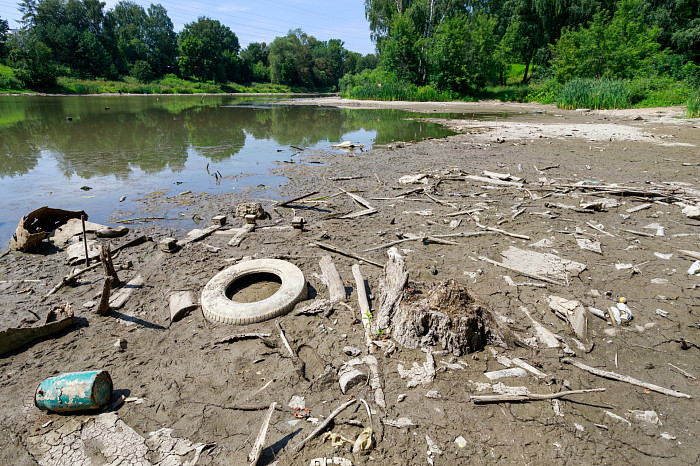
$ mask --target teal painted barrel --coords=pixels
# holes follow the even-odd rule
[[[110,401],[113,388],[112,380],[107,371],[91,371],[87,372],[81,372],[65,373],[55,377],[47,378],[38,385],[35,394],[35,405],[42,410],[58,412],[64,412],[99,409]]]

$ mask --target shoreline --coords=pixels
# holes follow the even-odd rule
[[[692,261],[677,250],[700,250],[700,222],[685,217],[673,196],[700,203],[699,168],[689,165],[698,162],[698,120],[678,120],[680,109],[580,112],[529,106],[457,103],[464,113],[495,108],[522,111],[504,120],[439,119],[460,133],[443,139],[399,143],[369,151],[344,154],[316,151],[301,156],[324,164],[282,164],[271,172],[290,179],[277,192],[286,199],[317,190],[324,199],[278,207],[251,194],[201,195],[198,207],[206,218],[222,212],[236,228],[242,221],[233,217],[238,202],[259,201],[271,217],[237,247],[228,246],[234,230],[221,231],[174,254],[160,253],[156,243],[170,233],[159,226],[141,227],[130,235],[148,234],[154,242],[125,250],[119,262],[130,260],[133,266],[118,271],[125,281],[141,274],[148,284],[121,309],[101,318],[83,304],[98,295],[102,276],[98,270],[40,304],[37,300],[71,269],[58,257],[11,254],[0,259],[7,281],[0,294],[21,317],[67,302],[90,324],[2,358],[0,420],[8,435],[0,441],[0,463],[21,457],[29,462],[52,456],[52,444],[66,446],[73,424],[89,420],[38,412],[30,399],[37,382],[55,372],[107,368],[117,387],[144,401],[140,404],[126,403],[114,413],[142,436],[163,427],[174,428],[173,437],[218,445],[202,456],[199,464],[242,464],[259,427],[260,414],[234,409],[246,403],[267,407],[273,400],[283,407],[273,418],[264,457],[284,464],[307,465],[312,458],[338,456],[361,464],[370,460],[316,438],[295,456],[289,450],[315,427],[308,420],[295,421],[289,402],[292,395],[304,396],[312,418],[324,419],[351,395],[369,401],[375,419],[370,425],[363,409],[340,414],[341,421],[354,420],[374,429],[376,446],[369,454],[376,464],[424,464],[429,450],[436,463],[519,462],[525,457],[536,463],[581,462],[648,462],[660,458],[690,465],[700,454],[691,432],[700,418],[691,403],[588,375],[561,362],[570,350],[584,363],[699,396],[700,387],[668,368],[667,361],[697,376],[699,370],[696,346],[683,350],[681,341],[698,344],[697,278],[686,274]],[[175,290],[199,291],[217,271],[249,258],[276,257],[291,261],[304,272],[312,298],[328,298],[327,288],[318,275],[320,258],[328,253],[308,244],[328,243],[385,264],[386,250],[367,250],[399,239],[413,289],[426,292],[432,285],[452,279],[464,284],[524,341],[537,342],[535,327],[521,308],[564,342],[558,348],[491,345],[482,351],[462,356],[441,353],[441,345],[434,346],[434,381],[409,388],[398,366],[426,365],[426,353],[400,347],[391,356],[375,351],[387,408],[377,406],[372,388],[361,384],[342,395],[337,373],[350,358],[342,351],[347,344],[365,350],[364,333],[347,309],[339,308],[329,316],[295,316],[293,312],[278,319],[304,367],[300,369],[280,351],[253,340],[213,344],[238,332],[278,333],[273,320],[241,327],[211,324],[198,309],[181,322],[168,322],[168,296]],[[473,405],[468,397],[505,389],[483,375],[519,357],[548,375],[502,379],[506,387],[526,387],[532,394],[602,387],[608,391],[554,402]],[[584,271],[566,276],[566,285],[552,285],[490,264],[479,257],[499,261],[510,247],[554,255],[587,265]],[[606,311],[624,296],[635,317],[628,325],[617,326],[588,314],[588,334],[584,340],[550,309],[550,295]],[[356,309],[357,297],[351,267],[358,261],[331,253],[346,287],[353,289],[346,303]],[[361,267],[377,311],[382,270],[364,262]],[[530,238],[526,240],[488,229],[480,236],[445,237],[455,245],[410,239],[483,231],[479,225]],[[363,209],[342,191],[360,193],[378,212],[350,219],[337,218]],[[442,103],[380,103],[391,108],[444,112]],[[482,180],[485,170],[523,179],[510,185]],[[363,428],[339,422],[332,430],[354,440]],[[638,190],[635,194],[595,191],[591,188],[614,185]],[[655,411],[663,425],[636,418],[634,410]],[[601,254],[580,248],[579,238],[600,243]],[[308,224],[302,233],[290,227],[292,216],[303,216]],[[587,202],[606,201],[600,211],[581,208]],[[667,197],[648,198],[643,193],[666,189]],[[390,423],[407,417],[413,426],[397,428]],[[123,352],[113,346],[117,337],[129,342]],[[460,435],[468,441],[463,448],[454,442]],[[426,436],[443,452],[438,456]],[[412,183],[401,177],[419,175]],[[41,282],[16,282],[27,277]]]

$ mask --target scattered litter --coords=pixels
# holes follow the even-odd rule
[[[407,388],[411,388],[420,385],[426,386],[434,380],[436,374],[435,369],[435,365],[434,358],[429,350],[426,354],[426,362],[421,366],[414,362],[411,369],[404,369],[403,365],[399,363],[397,367],[399,374],[402,379],[407,378],[409,379],[407,383]]]
[[[417,174],[415,175],[405,175],[399,178],[399,183],[406,184],[413,184],[417,183],[426,184],[428,183],[428,174]]]
[[[302,410],[306,408],[305,402],[305,398],[303,396],[293,395],[290,400],[288,404],[288,407],[292,409],[297,409]]]
[[[696,220],[700,220],[700,206],[693,206],[689,205],[685,207],[684,207],[682,211],[682,213],[688,217],[688,218]]]
[[[323,457],[319,458],[315,458],[310,461],[309,466],[354,466],[350,460],[344,458],[336,457],[328,458]]]
[[[626,212],[631,213],[629,214],[633,213],[650,208],[651,206],[652,208],[652,204],[648,203],[643,203],[643,204],[627,209]]]
[[[501,378],[510,377],[523,377],[527,376],[527,371],[521,368],[511,368],[507,369],[502,370],[487,372],[483,374],[490,380],[496,380]]]
[[[444,453],[443,452],[439,447],[436,442],[431,439],[427,434],[425,437],[430,453],[431,454],[441,455]]]
[[[665,260],[670,260],[673,256],[673,254],[672,253],[666,254],[658,253],[660,252],[655,252],[654,255],[658,258]]]
[[[441,399],[442,397],[442,395],[436,390],[430,390],[432,391],[428,391],[425,396],[427,398],[437,399]]]
[[[556,296],[550,295],[548,299],[550,308],[558,317],[567,322],[574,332],[579,338],[586,339],[587,337],[587,322],[585,310],[579,301],[573,300],[569,300]]]
[[[385,425],[397,428],[405,428],[418,426],[410,418],[402,417],[395,420],[382,420]]]
[[[665,228],[661,225],[657,223],[653,223],[643,227],[645,229],[656,230],[656,236],[665,236]]]
[[[631,427],[631,422],[624,418],[611,412],[607,411],[605,411],[605,415],[610,417],[613,419],[626,424]]]
[[[661,437],[667,440],[675,440],[678,438],[666,432],[660,434]]]
[[[700,273],[700,260],[697,260],[692,264],[687,273],[690,275],[695,275],[699,273]]]
[[[467,442],[465,438],[461,436],[458,436],[455,440],[455,442],[459,448],[464,448],[467,446]]]
[[[112,394],[112,381],[107,371],[88,371],[86,372],[78,372],[66,373],[43,380],[36,389],[34,400],[35,406],[41,410],[59,412],[70,412],[100,409],[110,401]]]
[[[601,247],[601,243],[597,239],[593,239],[584,237],[575,237],[576,241],[580,249],[590,251],[599,254],[603,254]]]
[[[637,420],[652,424],[659,425],[663,425],[660,420],[658,415],[655,411],[651,410],[631,410],[630,413]]]

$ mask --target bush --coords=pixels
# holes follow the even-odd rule
[[[152,81],[154,77],[151,67],[149,63],[143,60],[139,60],[134,63],[130,75],[135,78],[142,83],[146,83]]]
[[[25,87],[23,82],[16,76],[15,71],[11,68],[6,66],[0,65],[0,89],[5,90],[23,90]]]
[[[605,109],[628,108],[632,106],[629,90],[624,81],[603,79],[599,80],[593,79],[576,78],[568,82],[562,87],[557,104],[559,108],[570,109],[582,108],[601,109]]]

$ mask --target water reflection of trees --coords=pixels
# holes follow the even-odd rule
[[[36,166],[42,151],[48,151],[56,158],[60,170],[66,177],[76,174],[84,178],[102,175],[114,175],[125,179],[135,167],[150,174],[169,169],[179,171],[185,166],[189,151],[193,150],[215,162],[221,162],[238,154],[245,144],[247,133],[258,139],[274,140],[279,145],[310,146],[323,141],[339,142],[344,134],[362,129],[377,130],[377,142],[415,139],[421,135],[423,123],[405,120],[408,114],[400,111],[354,110],[301,106],[228,106],[238,100],[227,96],[187,97],[123,97],[33,98],[0,102],[0,113],[10,117],[0,119],[0,176],[14,176],[26,173]]]

